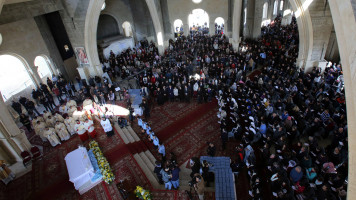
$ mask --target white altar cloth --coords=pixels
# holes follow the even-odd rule
[[[97,184],[99,184],[97,182],[93,183],[91,182],[91,178],[95,175],[94,170],[94,169],[89,158],[88,153],[85,147],[79,147],[79,148],[69,153],[65,156],[65,159],[69,176],[69,180],[74,184],[76,190],[79,190],[80,194],[82,194],[86,192],[89,188],[91,188]],[[100,179],[99,183],[102,180]]]

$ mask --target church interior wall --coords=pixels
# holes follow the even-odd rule
[[[130,3],[131,10],[135,29],[135,35],[136,33],[137,40],[141,40],[145,38],[149,41],[151,41],[156,42],[155,31],[152,18],[151,17],[149,10],[145,1],[141,0],[131,0]]]
[[[177,1],[170,0],[168,3],[168,10],[169,14],[170,22],[173,26],[175,19],[181,19],[183,22],[184,35],[188,35],[189,31],[188,17],[191,12],[195,9],[202,9],[208,13],[209,19],[209,26],[210,34],[213,34],[215,30],[215,24],[214,22],[217,17],[222,17],[224,20],[225,31],[226,29],[229,11],[228,4],[226,0],[203,0],[201,3],[197,4],[189,0],[183,0]]]
[[[124,35],[124,31],[122,25],[125,21],[129,22],[132,26],[131,27],[133,30],[133,19],[130,4],[128,0],[107,0],[105,1],[106,5],[106,8],[100,13],[105,14],[109,14],[115,18],[118,22],[119,29],[120,31],[120,35]]]
[[[29,18],[24,20],[16,21],[11,23],[0,25],[0,33],[2,34],[3,40],[2,44],[0,46],[0,55],[7,54],[18,55],[28,68],[27,69],[31,78],[32,78],[35,85],[41,82],[39,78],[38,74],[34,65],[34,61],[37,56],[43,54],[49,57],[50,54],[47,48],[42,36],[34,19],[35,18]],[[31,85],[23,91],[17,96],[22,95],[30,97],[32,89]],[[1,66],[3,68],[10,67],[12,66]]]

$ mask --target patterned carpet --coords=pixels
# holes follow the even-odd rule
[[[159,159],[158,155],[146,138],[140,135],[144,142],[138,142],[126,145],[117,133],[112,137],[108,138],[100,126],[99,122],[95,121],[95,126],[98,133],[96,140],[110,164],[116,177],[115,183],[108,185],[103,182],[81,196],[74,188],[73,184],[68,179],[68,174],[64,159],[65,155],[75,149],[80,145],[88,147],[89,141],[82,143],[76,134],[69,140],[54,148],[47,144],[42,144],[40,137],[31,135],[31,143],[38,145],[43,145],[44,155],[43,159],[33,163],[32,171],[10,183],[8,186],[0,185],[0,189],[4,192],[0,195],[0,199],[80,199],[99,200],[106,199],[110,200],[123,199],[116,186],[120,180],[128,180],[130,189],[140,185],[146,188],[151,188],[150,184],[143,172],[133,157],[133,153],[147,148]],[[218,107],[216,101],[208,103],[200,104],[193,102],[189,103],[171,102],[161,106],[153,105],[151,113],[151,117],[149,121],[153,130],[161,141],[165,144],[167,153],[172,152],[176,154],[179,164],[183,163],[194,156],[206,155],[207,141],[214,142],[217,147],[217,155],[222,156],[234,156],[234,149],[238,143],[237,141],[230,141],[227,146],[228,151],[222,151],[220,137],[220,131],[216,115]],[[189,198],[184,191],[169,191],[152,189],[153,200],[184,200]],[[238,196],[246,196],[249,184],[246,176],[242,175],[237,180],[237,192]],[[214,192],[206,192],[205,199],[211,200],[215,199]],[[138,133],[138,128],[135,121],[133,125],[134,130]]]

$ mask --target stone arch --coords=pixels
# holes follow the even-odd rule
[[[111,12],[105,11],[107,10],[102,10],[100,14],[101,15],[108,15],[115,19],[116,22],[118,26],[119,30],[120,33],[124,33],[123,29],[122,28],[120,23],[120,19],[115,15]]]
[[[84,35],[84,42],[90,67],[94,68],[93,72],[96,74],[89,74],[92,75],[98,75],[99,73],[97,69],[99,66],[100,68],[100,62],[97,47],[97,30],[99,17],[103,3],[106,1],[104,0],[90,0],[87,11],[85,20]]]
[[[13,74],[4,75],[4,77],[7,77],[12,78],[10,79],[5,82],[11,81],[13,81],[17,83],[22,83],[14,87],[18,87],[13,91],[15,92],[5,92],[5,90],[2,91],[3,95],[5,101],[12,99],[12,96],[18,96],[17,94],[28,96],[31,94],[32,89],[34,89],[38,83],[34,77],[34,73],[27,61],[21,56],[17,54],[10,52],[0,52],[0,57],[3,56],[11,56],[7,58],[11,60],[11,65],[15,66],[10,68],[13,69],[18,64],[22,64],[22,66],[18,66],[21,68],[23,65],[23,70],[19,69],[15,72],[17,76],[16,78],[13,78]],[[2,89],[10,89],[13,84],[14,83],[10,82],[10,86],[6,86],[6,83],[1,83]],[[26,80],[23,82],[19,82],[18,80]],[[4,63],[0,65],[4,66]],[[24,83],[25,85],[26,86],[21,85]],[[8,72],[10,71],[5,71]]]
[[[308,9],[303,7],[303,5],[302,0],[289,0],[292,8],[296,16],[298,28],[299,36],[299,50],[297,62],[297,66],[302,67],[307,67],[307,66],[312,64],[310,60],[311,58],[312,51],[313,45],[313,30],[312,23],[309,11]],[[297,16],[297,12],[299,13]]]
[[[107,38],[115,36],[120,35],[120,32],[118,22],[112,15],[108,14],[103,14],[102,12],[99,17],[97,32],[97,38],[98,40]]]

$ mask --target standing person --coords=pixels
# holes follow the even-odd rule
[[[108,95],[108,100],[110,101],[112,105],[115,105],[115,95],[111,89]]]
[[[108,137],[110,137],[114,135],[114,132],[110,122],[109,119],[108,119],[104,116],[101,120],[101,122],[100,122],[104,130]]]
[[[164,169],[161,169],[160,174],[162,175],[162,179],[165,185],[165,189],[171,190],[172,186],[172,184],[170,180],[172,177],[173,176],[169,174],[169,169],[167,165]]]
[[[82,142],[86,141],[88,138],[88,136],[84,125],[80,120],[76,120],[76,123],[74,127],[80,138]]]
[[[95,128],[94,130],[94,125],[92,120],[86,119],[84,123],[84,126],[91,138],[95,138],[96,134],[97,134]]]
[[[207,150],[207,154],[212,157],[214,157],[216,152],[216,148],[214,144],[210,142],[207,144],[209,145]]]
[[[51,128],[47,127],[46,127],[43,133],[43,137],[47,138],[50,143],[53,147],[59,144],[61,144],[61,143],[58,137],[55,132],[55,129],[50,127]]]
[[[195,185],[194,183],[194,187],[199,197],[199,200],[204,200],[204,197],[205,185],[203,177],[198,173],[197,172],[194,176],[196,183]]]
[[[39,97],[41,99],[39,100],[42,105],[44,106],[47,111],[51,111],[52,113],[53,110],[51,106],[50,106],[47,98],[42,95]]]
[[[70,138],[70,134],[69,134],[65,125],[65,124],[59,121],[57,121],[55,127],[56,132],[59,137],[61,140],[62,141],[68,140]]]
[[[76,124],[74,119],[68,115],[67,114],[65,121],[64,119],[65,126],[66,124],[67,129],[71,135],[74,135],[76,132],[75,126]]]
[[[25,106],[25,107],[28,111],[30,113],[32,112],[33,114],[33,110],[37,115],[38,117],[40,114],[37,110],[35,106],[35,103],[33,101],[29,100],[27,100]]]
[[[29,132],[33,131],[32,130],[31,124],[29,118],[29,117],[24,114],[21,114],[20,117],[20,122],[26,127]]]
[[[164,183],[162,179],[162,174],[160,172],[162,169],[161,163],[158,161],[156,161],[155,164],[154,172],[156,175],[158,179],[160,184],[163,184]]]
[[[177,190],[179,187],[179,176],[180,168],[176,165],[175,165],[172,170],[172,177],[171,182],[173,186],[173,188]]]
[[[19,115],[23,114],[22,113],[22,108],[20,103],[13,101],[12,100],[12,105],[11,105],[13,109],[17,112],[18,112]]]
[[[55,85],[52,89],[52,92],[57,96],[58,100],[60,103],[61,104],[63,102],[62,95],[58,87],[56,86]]]
[[[159,154],[163,157],[162,158],[163,163],[166,159],[165,147],[161,141],[158,146],[158,150]]]

